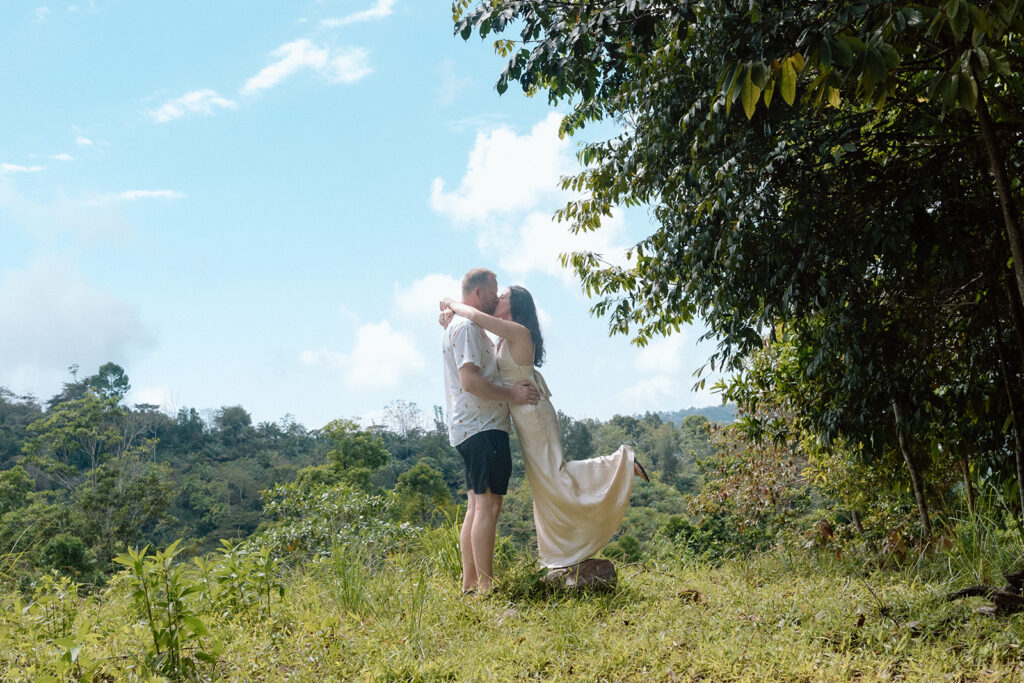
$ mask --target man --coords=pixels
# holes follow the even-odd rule
[[[507,388],[501,383],[494,349],[483,329],[469,320],[456,316],[445,328],[443,348],[444,373],[450,442],[464,458],[468,505],[460,536],[463,571],[463,591],[486,593],[491,589],[493,574],[493,556],[497,521],[511,473],[509,404],[536,404],[540,398],[538,390],[527,381]],[[494,273],[481,267],[467,272],[462,281],[462,302],[490,314],[494,312],[498,302],[497,280]]]

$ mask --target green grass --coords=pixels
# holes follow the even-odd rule
[[[729,561],[713,567],[691,559],[655,559],[620,567],[620,586],[611,594],[564,596],[541,589],[529,559],[513,556],[501,569],[502,586],[489,597],[465,597],[444,556],[450,549],[436,536],[377,567],[363,567],[356,556],[340,553],[334,558],[293,568],[283,579],[287,591],[267,618],[264,612],[203,614],[211,639],[225,646],[215,667],[201,669],[203,676],[226,680],[676,680],[687,681],[1024,680],[1021,649],[1024,638],[1024,615],[995,620],[972,612],[981,599],[946,602],[943,594],[968,580],[952,575],[926,582],[919,570],[871,570],[866,563],[805,551],[779,551],[747,561]],[[0,601],[0,680],[45,680],[45,676],[108,676],[105,680],[148,680],[142,662],[147,628],[130,600],[128,582],[117,581],[102,595],[79,599],[71,638],[59,639],[10,593]]]

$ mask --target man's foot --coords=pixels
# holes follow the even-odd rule
[[[638,460],[634,459],[634,471],[635,475],[641,477],[644,481],[649,482],[650,480],[646,471],[642,465]]]

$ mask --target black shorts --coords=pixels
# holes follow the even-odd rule
[[[500,430],[488,430],[471,436],[455,447],[464,458],[467,489],[479,494],[489,491],[494,494],[503,495],[507,493],[512,466],[508,432]]]

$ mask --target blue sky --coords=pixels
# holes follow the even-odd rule
[[[692,392],[693,372],[711,352],[698,326],[639,350],[622,337],[609,338],[606,321],[592,317],[578,283],[558,265],[558,253],[588,247],[621,261],[626,247],[651,230],[645,210],[618,214],[604,230],[580,239],[550,217],[566,200],[556,181],[576,169],[576,140],[558,140],[559,112],[512,89],[500,98],[492,87],[502,66],[489,41],[453,37],[448,1],[399,0],[148,2],[89,0],[69,3],[0,3],[0,87],[5,105],[0,108],[0,386],[45,399],[58,391],[73,363],[88,375],[108,359],[123,365],[132,381],[131,401],[202,409],[241,404],[259,421],[275,421],[288,414],[313,429],[338,416],[374,421],[391,400],[413,401],[427,414],[443,400],[437,298],[458,295],[457,281],[468,268],[482,265],[497,271],[500,285],[523,284],[535,294],[549,351],[545,373],[557,407],[578,419],[718,404],[711,391]]]

